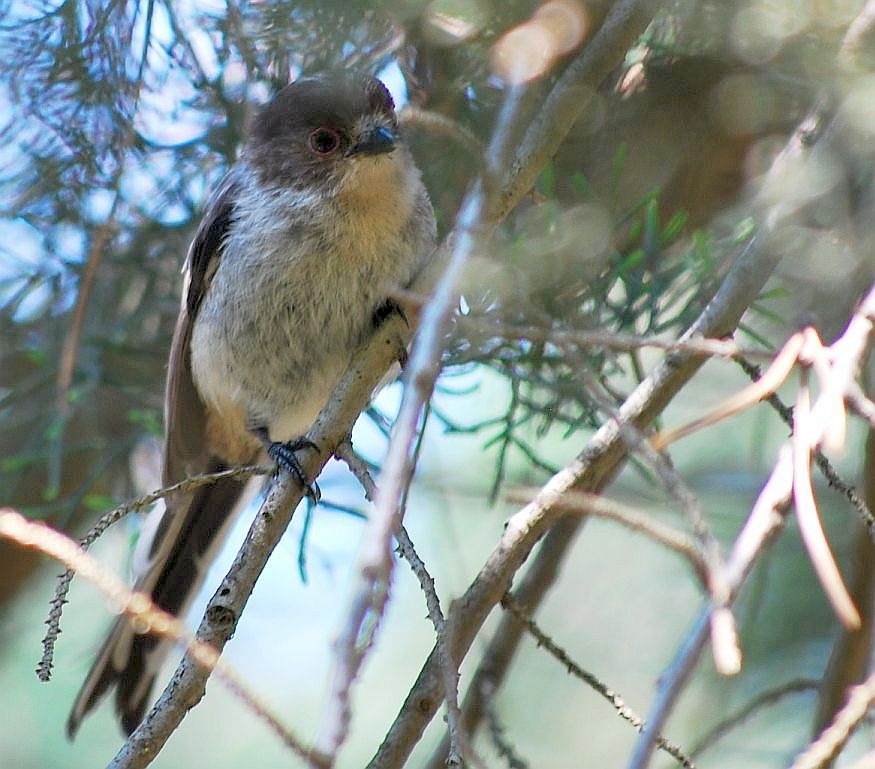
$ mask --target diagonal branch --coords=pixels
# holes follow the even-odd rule
[[[686,353],[669,354],[633,392],[618,411],[616,417],[598,430],[584,450],[545,485],[535,499],[511,518],[500,541],[471,585],[453,607],[452,620],[457,623],[453,639],[454,663],[460,664],[492,609],[501,600],[515,574],[540,539],[550,530],[522,586],[537,580],[537,587],[523,604],[525,609],[538,602],[555,578],[559,565],[581,523],[575,517],[562,520],[564,504],[568,492],[599,492],[614,478],[627,454],[620,426],[623,422],[645,427],[658,415],[704,362],[702,357]],[[774,270],[779,258],[772,249],[761,247],[761,240],[755,238],[736,260],[715,297],[684,336],[723,336],[732,330]],[[368,769],[385,769],[402,766],[441,703],[442,687],[436,651],[432,652]],[[514,619],[503,621],[484,655],[485,661],[501,659],[498,681],[506,671],[523,631]],[[476,675],[467,699],[475,698],[481,689]],[[465,713],[473,713],[471,702],[466,702]]]
[[[729,272],[716,296],[684,337],[683,341],[699,337],[723,337],[733,330],[746,309],[754,300],[781,258],[769,244],[770,234],[791,211],[774,210],[765,228],[750,241]],[[471,734],[484,715],[483,693],[495,690],[509,670],[522,635],[519,625],[505,617],[492,638],[475,673],[463,706],[463,726]],[[555,582],[576,535],[586,519],[565,518],[550,530],[514,595],[527,612],[532,613]],[[639,427],[651,421],[695,372],[701,362],[688,351],[667,354],[663,361],[626,401],[618,415],[637,414]],[[619,434],[609,440],[609,447],[604,446],[606,424],[575,461],[588,457],[590,464],[580,468],[576,491],[597,493],[607,485],[622,460],[623,447],[617,443]],[[807,152],[812,138],[823,131],[825,119],[822,104],[818,103],[804,119],[774,162],[768,176],[778,175],[786,163]],[[648,756],[652,737],[649,728],[638,741]],[[428,769],[440,767],[440,748],[433,756]],[[396,719],[396,725],[409,717],[403,711]],[[708,618],[704,620],[702,641],[707,636]],[[426,663],[418,683],[423,681],[426,669],[430,663]],[[373,766],[396,766],[392,764],[372,763]],[[675,377],[670,376],[672,369],[677,369]],[[652,728],[659,730],[663,725],[659,723]]]
[[[274,548],[282,536],[304,491],[299,479],[283,472],[271,486],[229,571],[209,603],[197,632],[198,641],[210,644],[221,652],[233,633],[254,586]],[[410,336],[405,322],[399,315],[390,315],[355,356],[329,401],[306,436],[317,447],[302,456],[302,465],[309,478],[316,477],[335,450],[348,436],[357,417],[367,405],[375,388],[397,357],[399,340]],[[188,712],[204,696],[208,673],[187,653],[160,698],[109,765],[113,769],[139,769],[149,765]]]
[[[597,89],[622,62],[630,47],[646,28],[653,17],[653,5],[636,0],[620,0],[613,4],[597,33],[584,47],[579,55],[567,66],[536,115],[514,153],[500,194],[491,203],[488,214],[488,222],[499,222],[515,207],[534,185],[543,168],[555,155],[571,127],[585,111],[597,94]]]
[[[194,660],[206,670],[213,671],[234,694],[239,699],[279,737],[286,746],[300,757],[307,759],[308,751],[299,740],[270,713],[240,678],[220,657],[219,653],[209,644],[192,638],[185,622],[166,612],[156,605],[147,594],[134,592],[112,572],[106,569],[78,543],[42,522],[29,520],[17,512],[6,508],[0,508],[0,538],[6,538],[23,547],[32,548],[53,558],[92,583],[126,615],[151,634],[183,645]]]

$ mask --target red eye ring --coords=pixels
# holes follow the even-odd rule
[[[313,153],[320,156],[327,156],[333,153],[341,147],[341,136],[339,132],[334,129],[326,127],[319,127],[310,132],[308,139],[308,146]]]

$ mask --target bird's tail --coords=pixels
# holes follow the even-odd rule
[[[182,615],[201,587],[214,555],[220,547],[242,501],[246,482],[225,479],[195,490],[191,494],[170,499],[157,528],[147,569],[137,581],[134,590],[148,593],[159,607],[176,616]],[[85,716],[95,708],[112,687],[116,687],[115,704],[122,728],[129,735],[143,719],[157,673],[173,643],[152,635],[138,633],[127,616],[121,615],[114,623],[77,697],[67,722],[67,736],[72,739]],[[225,468],[216,465],[213,471]]]

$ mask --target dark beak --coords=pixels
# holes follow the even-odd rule
[[[377,155],[391,152],[395,147],[397,139],[396,134],[390,129],[382,126],[378,126],[369,130],[362,134],[360,141],[349,150],[348,155],[355,155],[360,154],[367,155]]]

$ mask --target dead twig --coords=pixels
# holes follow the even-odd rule
[[[36,550],[55,559],[96,586],[122,612],[127,615],[138,631],[168,639],[185,647],[187,655],[206,671],[215,671],[222,682],[298,756],[309,761],[309,751],[257,698],[227,664],[221,660],[219,651],[212,645],[193,638],[185,623],[158,607],[147,594],[134,592],[110,571],[105,568],[73,540],[43,523],[29,520],[11,509],[0,509],[0,536],[10,540],[21,546]]]
[[[836,714],[833,720],[807,748],[796,757],[790,769],[819,769],[829,763],[839,752],[865,717],[875,701],[875,675],[871,675],[864,682],[849,689],[846,703]]]
[[[645,724],[644,719],[625,703],[624,699],[593,674],[579,666],[571,657],[542,630],[533,619],[524,612],[512,596],[508,593],[501,600],[502,607],[511,614],[521,623],[538,644],[565,667],[568,672],[581,680],[608,701],[620,717],[632,725],[636,730],[641,731]],[[657,746],[677,760],[684,769],[696,769],[693,760],[678,746],[661,735],[656,738]]]
[[[241,480],[273,472],[275,468],[267,466],[242,466],[218,472],[193,476],[182,481],[123,504],[104,514],[79,541],[79,546],[86,550],[111,526],[129,514],[143,509],[168,496],[177,492],[187,493],[197,488],[230,478]],[[69,569],[58,577],[54,595],[50,602],[50,609],[45,624],[49,627],[42,641],[43,653],[35,671],[42,682],[50,681],[54,655],[54,649],[60,630],[60,620],[72,580],[76,573],[74,569]]]

